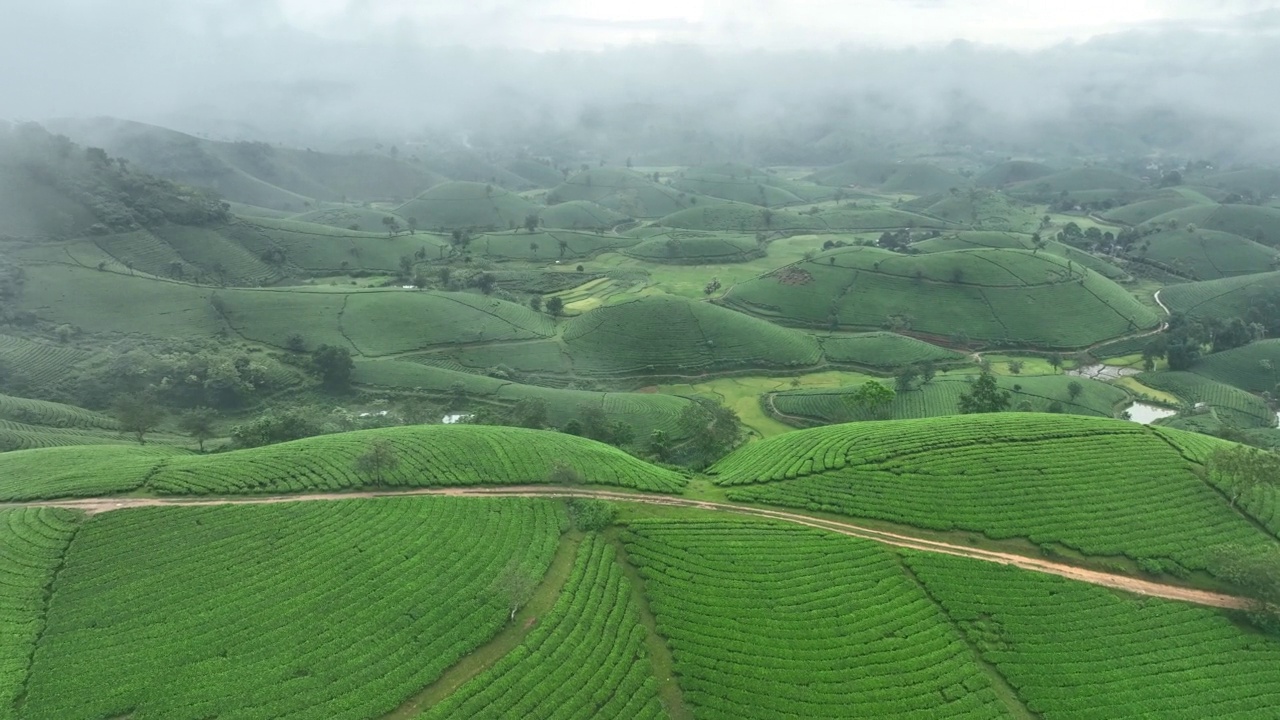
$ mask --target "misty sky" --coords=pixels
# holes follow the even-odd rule
[[[1039,0],[728,0],[648,0],[641,2],[586,0],[477,0],[467,3],[404,0],[277,0],[275,8],[282,23],[336,39],[354,32],[382,32],[412,27],[466,42],[510,44],[540,50],[601,46],[640,42],[676,42],[725,47],[807,48],[816,43],[872,43],[891,46],[943,43],[958,39],[1027,49],[1154,25],[1217,24],[1240,15],[1276,8],[1277,2],[1258,0],[1073,0],[1064,3]]]
[[[668,124],[732,134],[740,128],[844,127],[907,128],[918,134],[960,125],[1000,137],[1032,123],[1126,122],[1143,123],[1142,114],[1174,112],[1228,143],[1245,136],[1266,138],[1265,147],[1280,154],[1280,102],[1267,87],[1270,70],[1280,64],[1280,0],[547,0],[0,0],[0,119],[31,120],[71,116],[117,116],[230,139],[267,138],[301,143],[317,137],[412,135],[428,127],[463,133],[514,127],[580,130],[595,116],[624,121],[639,117],[620,108],[661,106]]]

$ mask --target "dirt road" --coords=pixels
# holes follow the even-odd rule
[[[54,500],[28,503],[0,504],[0,507],[29,506],[62,507],[93,514],[123,509],[159,506],[209,506],[239,504],[258,504],[424,496],[475,497],[542,497],[557,498],[580,497],[665,506],[691,508],[765,518],[824,530],[902,548],[951,555],[1016,567],[1146,596],[1182,601],[1207,606],[1238,609],[1247,604],[1242,598],[1086,569],[1040,558],[992,551],[935,541],[787,511],[697,500],[675,496],[627,493],[618,491],[531,486],[514,486],[503,488],[431,488],[396,491],[378,491],[269,496],[246,498],[100,498]]]

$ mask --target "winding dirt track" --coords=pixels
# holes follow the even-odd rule
[[[332,501],[365,498],[386,498],[420,496],[481,497],[541,497],[558,498],[579,497],[716,511],[766,518],[824,530],[902,548],[969,558],[1057,576],[1141,595],[1181,601],[1212,607],[1238,609],[1246,607],[1246,600],[1237,597],[1106,573],[1023,555],[991,551],[914,537],[791,512],[663,495],[646,495],[604,490],[553,488],[541,486],[514,486],[503,488],[436,488],[390,491],[267,496],[250,498],[98,498],[55,500],[26,503],[0,504],[0,507],[35,506],[69,508],[93,514],[122,509],[158,506],[210,506],[240,504],[270,504],[307,501]]]

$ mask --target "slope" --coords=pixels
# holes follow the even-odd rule
[[[1003,413],[828,426],[788,433],[742,447],[710,468],[718,484],[730,487],[729,498],[881,519],[940,530],[959,529],[982,533],[991,538],[1024,538],[1045,548],[1066,548],[1090,556],[1120,556],[1169,564],[1171,570],[1206,568],[1214,546],[1235,542],[1257,548],[1275,541],[1229,504],[1225,496],[1198,475],[1200,464],[1221,440],[1116,420],[1035,414]]]
[[[753,314],[791,324],[815,327],[846,328],[887,327],[926,335],[977,340],[996,344],[1062,348],[1079,347],[1156,326],[1159,318],[1118,285],[1083,266],[1051,254],[1001,249],[967,250],[908,256],[875,248],[853,247],[835,249],[734,286],[724,297],[724,304]]]

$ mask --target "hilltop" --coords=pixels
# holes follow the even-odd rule
[[[226,199],[252,205],[303,212],[312,201],[387,200],[411,197],[444,180],[444,176],[389,154],[339,154],[246,141],[235,142],[210,140],[146,124],[108,118],[88,120],[60,120],[50,124],[51,129],[66,134],[78,143],[105,148],[112,155],[122,156],[146,172],[187,185],[212,189]]]
[[[808,180],[818,184],[838,187],[847,186],[856,186],[876,188],[884,192],[923,195],[947,192],[951,189],[966,187],[969,183],[965,178],[927,163],[915,162],[898,162],[854,160],[821,170],[809,176]]]
[[[628,217],[643,218],[655,218],[664,216],[707,200],[696,194],[690,194],[656,182],[652,178],[631,170],[618,168],[600,167],[581,171],[571,176],[548,193],[546,202],[550,205],[573,201],[590,201]]]
[[[413,218],[419,227],[440,231],[459,229],[510,229],[523,226],[528,216],[537,214],[541,207],[496,185],[473,182],[448,181],[434,186],[396,209],[396,214],[405,218]]]
[[[961,250],[908,256],[870,247],[837,248],[733,287],[723,300],[728,306],[785,323],[813,327],[849,328],[890,327],[915,334],[1008,346],[1018,345],[1057,348],[1079,347],[1157,326],[1158,317],[1116,284],[1081,265],[1052,254],[1000,249]]]

